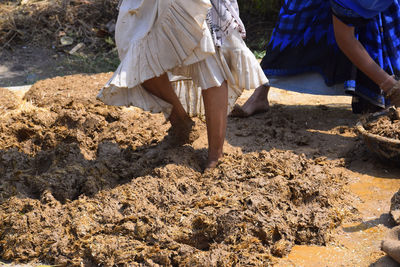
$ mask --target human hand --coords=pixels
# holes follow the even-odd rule
[[[390,104],[396,106],[396,107],[400,107],[400,81],[397,81],[395,85],[386,93],[387,98],[390,100]]]

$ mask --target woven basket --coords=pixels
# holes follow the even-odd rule
[[[363,118],[357,123],[356,128],[359,133],[363,138],[365,143],[369,149],[371,151],[377,155],[377,156],[384,161],[389,161],[399,166],[400,166],[400,140],[398,139],[390,138],[381,136],[367,132],[364,127],[367,124],[383,116],[389,116],[392,111],[389,109],[384,111],[372,114],[367,117]]]

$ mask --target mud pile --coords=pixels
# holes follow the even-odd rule
[[[76,109],[82,106],[91,109],[98,107],[105,108],[101,101],[97,101],[96,97],[99,91],[106,82],[111,77],[112,73],[99,73],[101,74],[91,75],[80,74],[62,77],[57,77],[37,82],[30,89],[25,95],[24,99],[32,103],[36,106],[49,108],[53,111],[58,111],[61,109]],[[110,109],[115,109],[114,107],[110,107]]]
[[[17,44],[27,45],[32,44],[44,46],[60,45],[60,38],[64,36],[74,37],[75,41],[82,42],[88,45],[93,49],[105,45],[104,38],[112,36],[112,32],[108,31],[107,23],[117,18],[117,0],[90,1],[76,0],[61,1],[37,0],[27,0],[23,1],[11,0],[5,0],[0,3],[0,43],[3,48],[10,48]]]
[[[9,90],[4,88],[0,88],[0,112],[4,113],[4,112],[15,109],[17,108],[19,104],[19,100],[17,98],[14,93]]]
[[[114,141],[122,148],[129,147],[136,150],[156,143],[162,139],[168,126],[163,124],[165,119],[160,115],[151,115],[137,110],[106,106],[96,99],[96,95],[101,87],[109,77],[108,73],[89,76],[75,75],[64,78],[59,77],[39,82],[31,88],[24,97],[27,102],[34,105],[26,105],[21,109],[12,112],[0,119],[0,145],[1,149],[16,148],[28,155],[34,155],[40,151],[51,149],[63,144],[78,145],[85,159],[93,159],[96,155],[99,142]]]
[[[387,116],[383,116],[372,122],[368,123],[365,127],[368,132],[385,137],[392,138],[400,140],[400,108],[396,108],[398,109],[392,113],[390,111]]]
[[[7,152],[2,155],[2,176],[7,183],[0,185],[8,192],[19,192],[18,197],[11,197],[4,201],[0,208],[1,255],[4,260],[30,261],[37,260],[53,264],[78,265],[81,261],[87,266],[100,264],[153,263],[164,265],[208,266],[241,264],[245,265],[267,263],[271,254],[279,256],[287,255],[293,244],[326,244],[329,240],[329,232],[340,223],[346,207],[343,203],[344,192],[341,188],[344,177],[340,174],[330,174],[331,166],[325,166],[289,152],[276,151],[255,153],[244,155],[228,155],[218,169],[205,175],[197,171],[195,152],[188,147],[174,149],[161,153],[156,160],[143,161],[144,171],[137,166],[136,152],[123,150],[113,145],[101,145],[98,159],[90,162],[84,160],[78,149],[71,146],[61,146],[51,152],[43,152],[35,158],[29,158],[17,152]]]
[[[144,264],[150,266],[196,266],[267,265],[276,256],[285,256],[294,244],[312,244],[323,245],[330,241],[330,233],[352,209],[348,202],[348,193],[343,189],[346,179],[339,161],[331,161],[321,157],[311,158],[288,151],[259,149],[248,153],[232,152],[226,155],[216,170],[202,174],[200,164],[207,151],[189,146],[171,147],[164,137],[168,127],[162,115],[153,115],[138,110],[106,106],[94,100],[99,88],[110,76],[101,74],[97,76],[74,76],[43,81],[35,85],[24,98],[33,103],[32,107],[13,111],[0,119],[0,260],[17,262],[40,262],[57,265],[79,266]],[[247,130],[241,126],[235,130],[230,125],[231,133],[242,133]],[[271,129],[269,140],[278,140]]]

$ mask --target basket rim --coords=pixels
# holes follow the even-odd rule
[[[361,135],[366,136],[370,138],[375,139],[379,141],[386,142],[398,145],[400,145],[400,140],[392,138],[385,137],[375,134],[370,133],[366,131],[362,122],[360,121],[356,124],[356,128],[360,133]]]

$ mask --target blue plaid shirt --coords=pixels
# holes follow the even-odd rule
[[[319,53],[324,56],[323,51],[330,51],[325,56],[332,56],[332,51],[339,50],[336,43],[332,23],[332,14],[336,14],[338,5],[345,13],[338,19],[346,19],[348,25],[355,26],[356,36],[366,49],[371,57],[388,73],[400,76],[400,0],[391,0],[392,4],[382,12],[369,20],[361,17],[353,11],[338,4],[336,0],[285,0],[281,9],[277,23],[267,48],[267,54],[263,61],[274,64],[275,66],[263,65],[264,72],[268,75],[289,75],[311,71],[317,71],[324,74],[324,62],[329,60],[322,55],[319,62],[313,62],[309,65],[302,61],[298,62],[294,54],[289,60],[286,56],[291,51],[298,51],[298,57],[307,60],[304,54],[309,44],[313,44],[313,49],[320,50],[309,53],[323,52]],[[367,85],[360,82],[357,77],[357,81],[349,81],[352,87],[356,87],[357,94],[362,95],[384,107],[385,103],[384,97],[379,92],[379,88],[372,83]],[[327,84],[331,84],[329,77],[324,76]],[[370,90],[370,86],[376,86],[375,90]],[[387,0],[378,0],[384,2]]]
[[[393,0],[332,0],[337,3],[343,7],[352,10],[360,16],[364,18],[368,19],[372,18],[376,16],[380,13],[386,10],[393,2]]]

